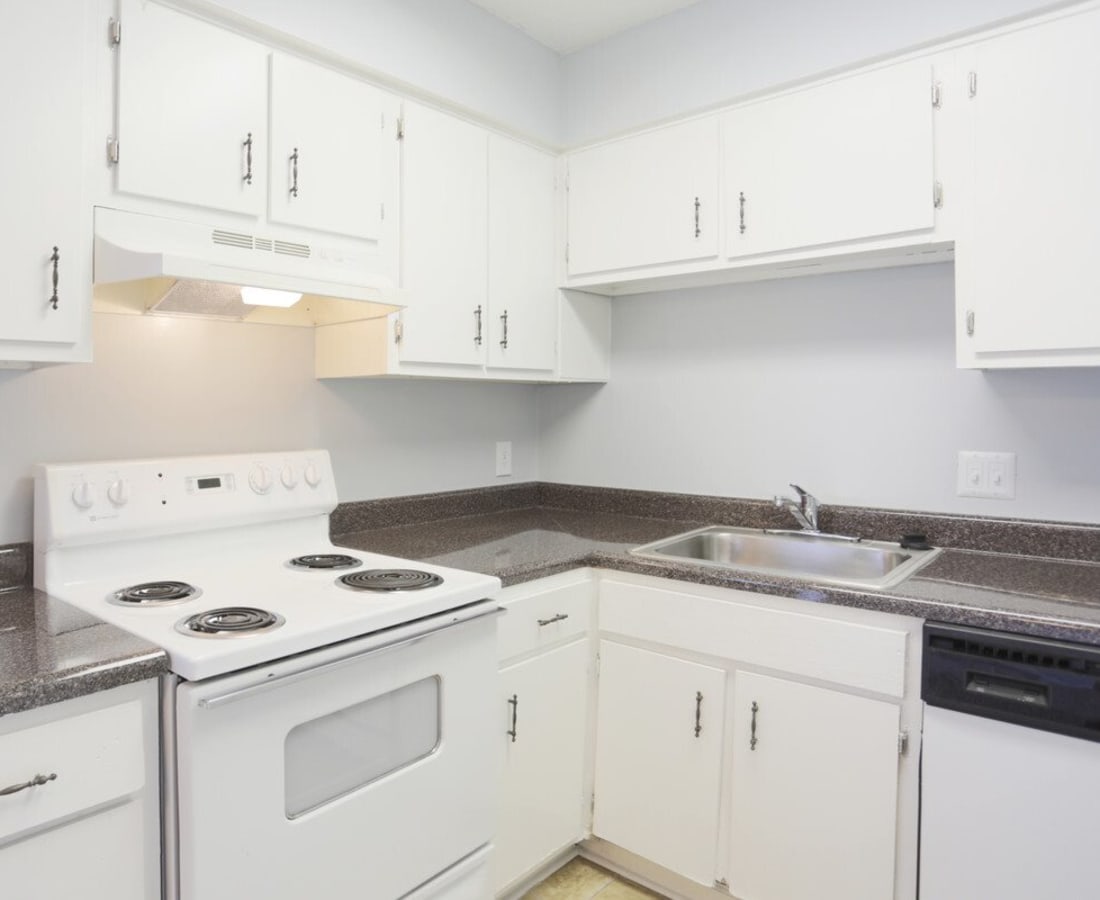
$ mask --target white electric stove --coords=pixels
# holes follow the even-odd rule
[[[486,862],[492,827],[495,637],[497,578],[337,547],[328,538],[328,516],[338,502],[328,452],[311,451],[38,466],[35,475],[35,585],[81,610],[161,645],[168,653],[173,674],[162,686],[167,900],[226,900],[249,896],[288,900],[305,896],[483,900],[490,895]]]

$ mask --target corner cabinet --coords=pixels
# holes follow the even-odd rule
[[[89,900],[145,900],[160,896],[160,831],[158,774],[156,681],[146,681],[0,718],[0,789],[15,788],[0,796],[0,881],[6,895],[24,900],[56,900],[79,897]]]
[[[556,288],[555,231],[557,197],[556,156],[433,108],[406,102],[401,122],[401,290],[405,308],[384,318],[322,326],[316,329],[316,375],[321,378],[389,376],[538,382],[607,380],[611,307],[605,298],[560,291]]]
[[[1100,135],[1100,118],[1095,114],[1100,100],[1100,9],[1093,5],[1064,11],[1038,23],[1023,23],[969,48],[955,91],[969,99],[973,176],[969,221],[957,240],[957,340],[959,364],[965,368],[1100,365],[1100,274],[1093,260],[1100,237],[1100,168],[1096,164]]]
[[[84,201],[84,173],[88,113],[91,108],[88,38],[89,12],[87,4],[70,0],[44,0],[19,6],[15,21],[0,34],[0,67],[9,91],[4,113],[5,139],[0,144],[0,170],[6,174],[4,212],[0,218],[0,239],[4,246],[4,266],[0,281],[0,367],[24,367],[34,363],[89,361],[90,357],[91,254],[91,214]],[[34,96],[18,99],[14,86],[29,79],[34,81]]]

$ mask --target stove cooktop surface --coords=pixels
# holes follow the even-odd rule
[[[337,547],[328,539],[328,513],[336,505],[327,453],[312,450],[308,453],[155,460],[38,467],[36,474],[36,586],[82,610],[165,648],[174,673],[191,680],[210,678],[446,612],[485,599],[501,588],[495,577]],[[375,589],[351,589],[342,577]]]

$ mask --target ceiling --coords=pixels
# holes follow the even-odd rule
[[[694,4],[699,0],[471,0],[476,4],[502,20],[526,33],[540,43],[561,54],[567,54],[643,23]]]

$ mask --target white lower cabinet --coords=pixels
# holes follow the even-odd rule
[[[733,753],[730,790],[729,892],[744,900],[883,900],[894,896],[897,811],[899,708],[896,704],[740,670],[734,674]]]
[[[720,669],[607,641],[601,641],[598,695],[594,835],[700,883],[713,884],[716,863],[726,673]]]
[[[18,788],[0,796],[0,882],[4,895],[27,900],[60,900],[79,897],[88,900],[145,900],[160,896],[160,848],[156,698],[156,683],[149,681],[0,718],[0,790]]]
[[[566,573],[506,589],[499,598],[505,613],[498,622],[498,657],[501,663],[499,690],[500,727],[499,744],[501,775],[493,853],[493,884],[499,894],[511,896],[546,865],[586,837],[590,804],[590,723],[594,656],[589,638],[596,585],[586,571]]]
[[[579,640],[501,670],[504,760],[500,799],[499,825],[495,841],[496,886],[502,889],[568,846],[584,838],[583,793],[589,660],[590,656],[588,640]]]

